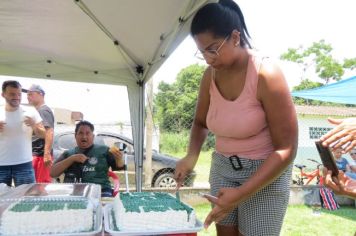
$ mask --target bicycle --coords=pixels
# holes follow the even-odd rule
[[[305,172],[304,169],[307,166],[303,165],[295,164],[294,166],[298,168],[300,171],[300,173],[296,175],[296,180],[294,179],[292,180],[293,184],[300,185],[308,185],[315,177],[317,186],[318,184],[322,185],[322,176],[320,172],[320,166],[322,166],[322,164],[315,160],[311,159],[306,159],[308,160],[317,164],[317,165],[316,169],[311,172]],[[304,183],[305,181],[306,179],[306,183]]]

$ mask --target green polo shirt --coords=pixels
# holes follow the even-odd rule
[[[84,151],[76,147],[72,149],[66,151],[54,162],[56,163],[65,159],[75,154],[83,153],[85,155],[89,158],[85,163],[73,163],[65,172],[65,177],[70,173],[76,173],[78,182],[79,180],[80,177],[82,183],[88,183],[101,184],[102,189],[111,188],[111,184],[109,180],[108,174],[109,166],[113,170],[117,170],[116,162],[114,157],[109,151],[109,147],[101,145],[94,144],[93,146]]]

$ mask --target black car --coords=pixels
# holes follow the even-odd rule
[[[158,153],[157,151],[153,150],[152,157],[152,171],[151,176],[152,178],[150,182],[152,187],[176,187],[176,182],[174,178],[174,173],[176,162],[180,159],[167,155]],[[109,147],[114,145],[119,148],[124,146],[127,154],[128,166],[128,173],[130,173],[132,179],[132,176],[135,172],[135,167],[133,141],[130,139],[121,135],[115,133],[105,132],[96,132],[94,140],[95,144],[105,145]],[[71,132],[65,132],[59,133],[55,135],[54,140],[53,149],[54,159],[57,159],[64,151],[72,148],[76,146],[76,141],[74,136],[74,132],[70,131]],[[196,172],[192,172],[191,174],[186,177],[185,181],[184,186],[193,186],[193,183],[196,176]],[[144,155],[144,162],[146,158]]]

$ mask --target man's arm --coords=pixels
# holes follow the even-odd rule
[[[111,160],[109,165],[113,167],[113,169],[118,169],[118,170],[123,168],[124,166],[124,161],[122,152],[115,146],[113,146],[108,150],[112,157],[113,157],[115,164],[114,166]],[[117,168],[114,168],[115,167]]]
[[[46,132],[42,122],[35,123],[37,122],[32,118],[28,116],[26,116],[24,120],[24,122],[26,125],[31,127],[35,135],[40,138],[45,138]]]
[[[53,140],[53,136],[54,132],[53,128],[48,127],[46,128],[45,129],[45,137],[44,156],[44,162],[45,166],[50,166],[52,161],[51,150],[52,150]]]
[[[45,140],[44,147],[44,151],[43,149],[44,155],[43,154],[44,159],[44,162],[45,166],[49,167],[50,166],[52,161],[52,157],[51,155],[53,142],[54,130],[54,117],[53,113],[50,108],[46,105],[42,107],[37,111],[42,119],[43,126],[45,127],[45,133],[44,142]]]
[[[67,158],[66,159],[62,153],[62,156],[58,159],[56,160],[51,169],[51,170],[50,174],[52,178],[55,178],[59,176],[74,163],[76,162],[80,163],[84,163],[88,158],[83,154],[76,154],[72,155]]]
[[[45,138],[45,130],[44,126],[42,122],[42,119],[39,113],[36,109],[31,107],[32,108],[27,108],[26,112],[24,115],[24,122],[26,125],[31,127],[35,135],[36,136],[43,139]]]
[[[38,123],[33,126],[31,126],[36,136],[41,138],[45,138],[46,134],[46,131],[41,121],[40,123]]]

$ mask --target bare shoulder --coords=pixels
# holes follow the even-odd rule
[[[284,79],[284,77],[283,73],[278,64],[275,60],[268,58],[264,58],[261,63],[259,73],[259,79],[266,80],[268,80],[264,82],[268,82],[269,80],[273,80]]]
[[[209,65],[205,71],[203,75],[203,78],[202,78],[200,86],[201,86],[201,89],[207,90],[210,86],[211,81],[212,81],[213,70]]]
[[[280,67],[276,61],[268,58],[267,58],[262,61],[260,69],[258,74],[259,78],[258,87],[258,97],[260,98],[266,96],[264,95],[270,96],[268,95],[272,93],[276,95],[277,95],[281,93],[289,93],[288,85],[287,84],[283,73]]]
[[[209,85],[211,80],[212,80],[213,75],[214,71],[213,73],[213,68],[209,66],[208,66],[204,72],[202,80],[202,83],[209,83]]]

